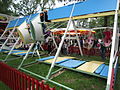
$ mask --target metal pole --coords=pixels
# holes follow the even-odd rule
[[[2,38],[7,31],[7,27],[9,26],[10,22],[9,22],[6,28],[5,29],[5,30],[1,36],[0,35],[0,40]]]
[[[43,52],[44,50],[42,46],[42,42],[38,43],[40,44],[40,48],[41,48]]]
[[[68,22],[67,29],[66,29],[61,41],[55,56],[54,60],[53,60],[50,68],[47,76],[46,75],[46,80],[48,80],[50,75],[51,75],[52,70],[54,67],[56,61],[61,50],[61,48],[63,44],[65,38],[68,30],[70,26],[71,20],[72,22],[72,17],[75,5],[75,2],[71,11],[70,18]]]
[[[20,37],[19,37],[11,49],[5,59],[6,60],[2,60],[6,62],[7,60],[7,59],[13,50],[16,45],[20,39]]]
[[[36,51],[36,46],[38,45],[35,45],[34,49],[33,47],[33,52],[32,57],[33,57]],[[34,42],[34,44],[35,44],[35,43]]]
[[[26,54],[23,59],[21,63],[18,67],[18,69],[20,69],[24,62],[28,56],[28,55],[34,44],[35,43],[32,43]]]
[[[116,11],[115,10],[114,24],[113,32],[112,45],[110,57],[109,68],[108,76],[107,81],[106,90],[110,90],[111,79],[112,75],[113,61],[114,57],[114,53],[116,46],[115,48],[116,40],[117,35],[118,37],[117,33],[118,27],[117,29],[118,24],[117,26],[118,22],[118,18],[119,4],[119,0],[117,0]]]
[[[1,51],[11,36],[16,29],[15,27],[17,26],[19,19],[18,19],[12,31],[9,35],[8,37],[2,46],[0,51]]]
[[[39,58],[41,58],[40,55],[39,50],[38,52],[38,47],[37,47],[39,44],[39,42],[37,42],[36,46],[37,48],[36,52]]]
[[[81,56],[83,56],[83,53],[81,47],[79,38],[77,33],[77,29],[76,29],[74,21],[73,22],[73,26],[75,30],[77,40],[80,52]]]
[[[51,33],[52,38],[56,48],[57,50],[58,47],[55,40],[54,36],[54,32],[53,34]]]
[[[12,39],[17,40],[17,38],[13,35],[12,34]]]

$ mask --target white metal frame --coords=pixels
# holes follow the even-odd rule
[[[4,46],[5,46],[9,39],[13,34],[16,29],[16,27],[19,21],[19,19],[18,19],[15,24],[13,29],[10,34],[9,34],[7,38],[3,44],[0,48],[0,50],[1,52]],[[7,31],[7,27],[4,32],[1,36],[0,38],[2,38],[5,34]],[[9,25],[9,24],[8,23],[8,25]]]
[[[62,39],[60,43],[55,56],[53,60],[50,68],[46,77],[46,81],[48,81],[50,76],[52,72],[53,67],[54,69],[55,63],[58,57],[62,47],[64,41],[69,28],[72,21],[72,17],[75,5],[77,4],[75,3],[74,2],[71,12],[67,26],[67,27],[63,36],[62,35]]]
[[[11,56],[11,53],[19,41],[20,39],[20,38],[19,36],[16,40],[16,41],[11,49],[6,57],[3,61],[5,62],[9,60],[7,60],[9,56],[10,54]],[[30,20],[31,16],[31,14],[28,19],[28,21],[26,17],[27,22]],[[15,30],[14,31],[12,30],[13,33],[16,29],[16,25],[18,24],[15,24],[14,28]],[[13,35],[14,36],[12,32],[11,37]],[[9,35],[7,39],[9,40]],[[17,19],[19,20],[21,18]],[[6,41],[5,45],[7,43]],[[16,22],[18,23],[19,21]],[[3,45],[3,47],[4,47],[4,46]]]
[[[106,90],[110,90],[110,86],[112,82],[111,83],[112,74],[112,70],[114,67],[114,62],[116,61],[116,57],[117,57],[115,53],[116,52],[118,51],[118,45],[119,39],[118,32],[119,34],[118,23],[118,15],[119,7],[119,3],[120,1],[118,0],[117,0],[116,11],[115,10],[114,23],[113,34],[112,41],[111,52],[110,56],[109,69],[107,81]]]

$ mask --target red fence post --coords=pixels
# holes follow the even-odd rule
[[[31,90],[31,80],[29,76],[27,76],[27,90]]]
[[[19,71],[1,62],[0,63],[0,81],[1,81],[7,85],[7,86],[13,90],[55,90],[55,88],[50,88],[49,85],[46,85],[42,82],[40,82],[34,78],[33,78],[28,75],[26,75],[26,74]]]

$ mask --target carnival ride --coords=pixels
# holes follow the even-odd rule
[[[119,38],[117,34],[119,33],[119,28],[118,30],[117,24],[119,9],[119,0],[112,0],[112,2],[109,2],[109,0],[101,1],[102,0],[97,1],[93,0],[89,0],[87,1],[82,2],[78,3],[75,3],[71,5],[62,7],[60,8],[58,8],[51,10],[48,11],[49,20],[52,20],[53,22],[69,20],[68,23],[67,28],[62,39],[57,52],[53,61],[50,69],[48,74],[46,78],[48,79],[55,64],[55,60],[56,61],[60,51],[60,49],[63,43],[71,21],[75,19],[89,18],[92,17],[104,16],[115,15],[114,22],[113,34],[112,45],[110,59],[108,74],[107,81],[106,90],[108,90],[112,88],[111,86],[112,86],[115,79],[112,78],[116,75],[116,74],[118,63],[118,58],[117,54],[118,50],[118,42]],[[67,11],[63,13],[62,14],[61,16],[61,12],[63,11]],[[94,3],[94,7],[93,5]]]
[[[46,77],[41,76],[29,71],[22,68],[21,67],[26,58],[28,53],[31,49],[33,44],[32,44],[20,65],[20,66],[17,68],[34,75],[51,82],[62,87],[67,89],[72,90],[72,88],[70,88],[54,81],[50,79],[50,75],[51,76],[53,72],[52,71],[55,65],[63,68],[61,68],[61,69],[65,68],[87,74],[97,76],[102,78],[106,78],[107,80],[106,90],[108,90],[112,89],[114,85],[115,79],[114,77],[116,76],[118,64],[118,59],[119,59],[117,55],[118,49],[118,42],[119,38],[117,34],[119,33],[119,30],[117,26],[117,23],[119,11],[119,0],[112,0],[110,3],[109,0],[89,0],[87,1],[76,3],[66,6],[54,9],[48,11],[48,19],[52,21],[53,22],[65,21],[68,20],[67,28],[66,29],[63,36],[56,53],[55,56],[49,56],[51,57],[37,59],[36,61],[41,61],[45,63],[51,64],[51,66],[48,73]],[[110,61],[109,66],[104,64],[104,62],[92,61],[88,62],[80,60],[78,60],[72,59],[75,57],[59,57],[59,54],[62,46],[65,39],[71,23],[73,23],[73,27],[75,31],[77,40],[79,40],[76,27],[74,23],[74,19],[79,19],[95,17],[104,16],[108,16],[110,15],[115,15],[113,33],[112,46],[111,50]],[[33,37],[34,42],[36,41],[40,41],[43,37],[43,33],[41,34],[42,36],[42,37],[35,33],[38,28],[37,26],[36,28],[36,23],[38,26],[38,21],[36,22],[30,22],[32,27],[33,33],[36,35],[32,35]],[[21,32],[22,30],[18,28],[18,29],[21,33],[20,36],[21,38],[26,36],[26,35],[24,36],[24,33]],[[39,23],[41,31],[40,30],[37,32],[41,33],[42,30],[42,28],[41,23]],[[83,55],[81,48],[79,43],[80,53],[82,57]],[[5,44],[2,45],[2,49],[3,48],[7,41],[5,41]],[[13,26],[16,27],[17,27],[17,23]],[[15,30],[15,28],[11,31],[14,32]],[[62,13],[60,12],[65,11],[67,12]],[[20,20],[18,18],[16,22]],[[36,21],[37,19],[40,21],[37,17]],[[10,34],[11,35],[7,37],[9,37],[12,35]],[[59,71],[58,69],[56,72]],[[7,30],[8,29],[4,30],[7,31]],[[25,38],[28,39],[28,38],[29,37]],[[23,41],[25,40],[24,38]],[[94,7],[93,5],[94,3]],[[38,36],[38,40],[37,38]],[[43,38],[42,40],[44,40]],[[34,26],[34,29],[33,28]],[[37,37],[34,37],[35,36]],[[13,48],[12,49],[13,51]]]
[[[24,44],[34,43],[33,42],[33,41],[27,29],[28,29],[27,24],[31,21],[33,20],[34,22],[35,18],[39,17],[39,13],[35,13],[37,14],[33,14],[22,18],[20,18],[10,21],[4,32],[1,36],[1,39],[6,36],[4,35],[9,31],[11,32],[9,33],[7,38],[4,43],[3,43],[1,47],[1,51],[4,51],[4,49],[7,50],[3,47],[6,47],[6,45],[11,37],[12,37],[13,40],[15,36],[15,42],[13,42],[13,44],[10,49],[6,51],[9,52],[5,59],[5,60],[2,61],[9,61],[7,60],[10,54],[19,55],[17,56],[22,56],[34,53],[32,52],[28,52],[25,50],[19,50],[19,49],[17,50],[15,49],[16,47],[19,48]],[[17,34],[16,36],[12,33],[17,33]],[[18,42],[20,42],[19,45],[18,44],[17,46]],[[21,41],[22,39],[22,43]]]

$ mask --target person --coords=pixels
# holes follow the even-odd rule
[[[44,12],[40,13],[40,17],[41,23],[43,30],[43,34],[45,34],[45,31],[47,27],[44,23],[45,19],[44,18],[44,13],[42,13]]]
[[[103,60],[107,59],[105,58],[106,48],[104,44],[103,40],[101,40],[100,45],[100,53],[102,60]]]
[[[94,39],[93,48],[96,48],[98,43],[98,40],[96,38]]]
[[[48,54],[50,54],[52,50],[52,42],[51,38],[48,42]]]
[[[80,41],[81,48],[83,48],[83,38],[81,36]]]
[[[47,10],[43,10],[44,12],[44,18],[45,22],[51,22],[51,20],[48,20],[48,12],[47,14],[48,11]]]
[[[43,28],[43,34],[45,34],[45,38],[47,38],[48,35],[49,37],[48,32],[49,32],[51,31],[46,31],[47,27],[45,23],[46,22],[50,22],[52,21],[48,20],[47,10],[43,10],[42,14],[41,12],[40,15],[41,24]],[[46,37],[46,35],[47,35],[47,36]]]
[[[111,40],[112,34],[112,33],[111,29],[107,28],[106,28],[103,33],[105,35],[105,39],[104,37],[105,42],[107,42],[107,44],[109,40]]]
[[[65,54],[66,56],[67,52],[67,42],[64,42],[63,47],[63,54]]]

